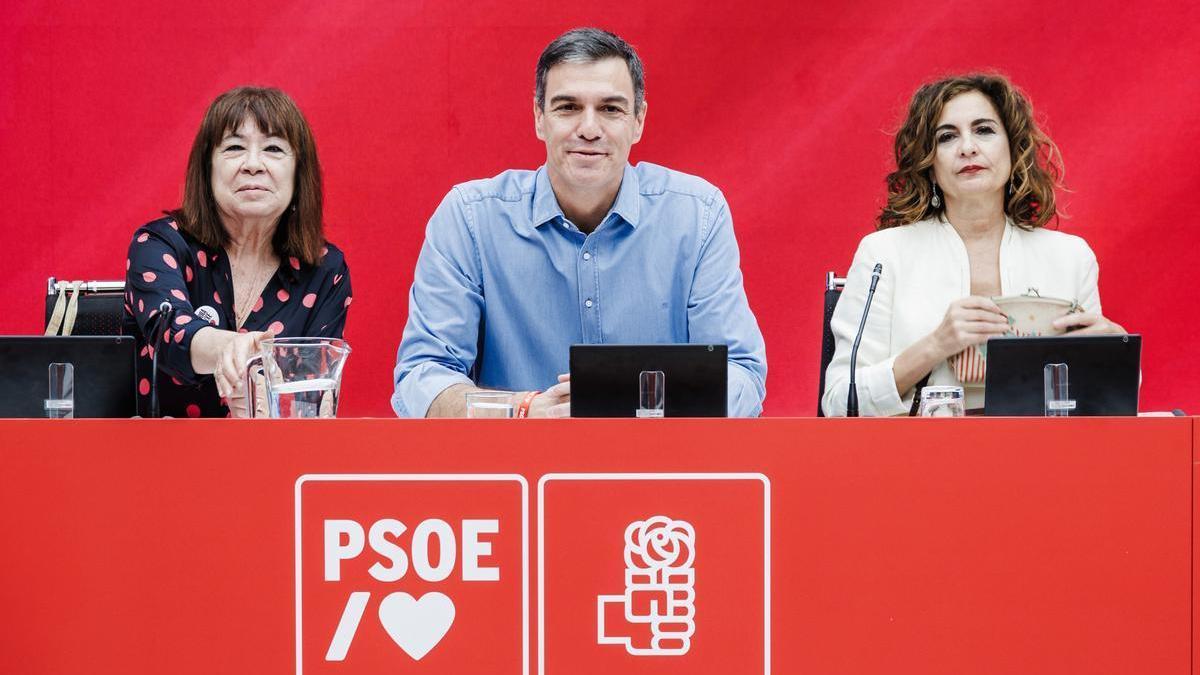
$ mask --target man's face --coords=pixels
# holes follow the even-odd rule
[[[585,63],[564,62],[554,66],[547,72],[544,108],[535,107],[535,125],[538,138],[546,143],[549,174],[556,191],[589,192],[616,192],[620,184],[631,146],[640,140],[645,118],[645,103],[640,111],[635,111],[633,83],[626,63],[619,57]]]

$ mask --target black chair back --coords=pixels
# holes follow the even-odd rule
[[[72,335],[95,336],[121,335],[124,304],[124,281],[98,282],[94,281],[81,284],[76,318],[72,331]],[[48,291],[45,301],[45,313],[43,326],[49,323],[58,295],[59,285],[65,285],[68,289],[65,299],[69,299],[71,282],[57,281],[52,276],[48,282]]]
[[[835,342],[831,327],[831,320],[845,282],[845,278],[838,278],[835,273],[831,271],[826,274],[826,288],[824,294],[824,308],[822,329],[821,358],[819,377],[819,385],[817,395],[817,417],[825,417],[821,403],[825,386],[826,369],[832,360],[835,350]]]

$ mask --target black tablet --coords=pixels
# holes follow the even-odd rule
[[[571,401],[571,417],[636,417],[639,406],[639,379],[643,371],[662,371],[664,378],[664,417],[727,417],[727,345],[691,344],[620,345],[593,345],[577,344],[570,347]]]
[[[996,338],[987,342],[984,414],[992,416],[1041,416],[1045,415],[1044,374],[1047,364],[1066,364],[1068,373],[1068,397],[1075,402],[1075,408],[1068,413],[1072,416],[1131,416],[1137,414],[1140,377],[1140,357],[1141,335],[1120,335]]]
[[[131,417],[136,415],[135,388],[135,342],[133,336],[0,336],[0,418],[46,418],[45,402],[49,393],[49,366],[55,363],[68,363],[72,365],[74,384],[74,418]]]

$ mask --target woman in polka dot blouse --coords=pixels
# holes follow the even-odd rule
[[[246,416],[243,366],[268,336],[342,337],[346,315],[352,300],[349,271],[341,251],[324,239],[322,221],[322,181],[315,145],[309,126],[293,101],[280,90],[244,87],[221,94],[209,107],[190,151],[182,207],[138,229],[130,245],[127,266],[124,331],[138,339],[138,411],[148,415],[151,371],[156,337],[163,330],[158,383],[161,412],[165,416],[215,417]],[[168,326],[160,326],[159,307],[164,300],[172,305],[175,313]]]

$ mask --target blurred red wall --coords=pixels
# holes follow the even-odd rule
[[[207,103],[227,88],[248,83],[280,86],[296,99],[314,127],[325,172],[329,237],[346,251],[356,290],[346,336],[355,349],[346,373],[344,415],[388,416],[393,358],[406,317],[407,294],[426,219],[451,185],[516,167],[536,168],[545,155],[533,132],[531,100],[535,59],[545,43],[570,26],[599,25],[621,34],[638,48],[647,66],[648,123],[632,160],[646,160],[705,177],[723,189],[732,207],[749,297],[767,339],[769,370],[766,415],[812,415],[815,409],[823,273],[844,268],[883,200],[892,137],[913,89],[930,78],[971,69],[995,69],[1010,75],[1031,97],[1042,122],[1062,150],[1067,167],[1062,230],[1085,236],[1099,256],[1105,314],[1145,336],[1142,409],[1200,408],[1200,362],[1191,346],[1200,326],[1191,278],[1199,266],[1196,206],[1200,177],[1200,5],[1193,2],[1140,1],[962,3],[865,1],[848,3],[738,2],[609,3],[461,1],[184,3],[115,0],[109,3],[9,0],[0,12],[0,266],[0,333],[40,333],[45,278],[121,278],[128,239],[134,228],[179,203],[186,153]]]

